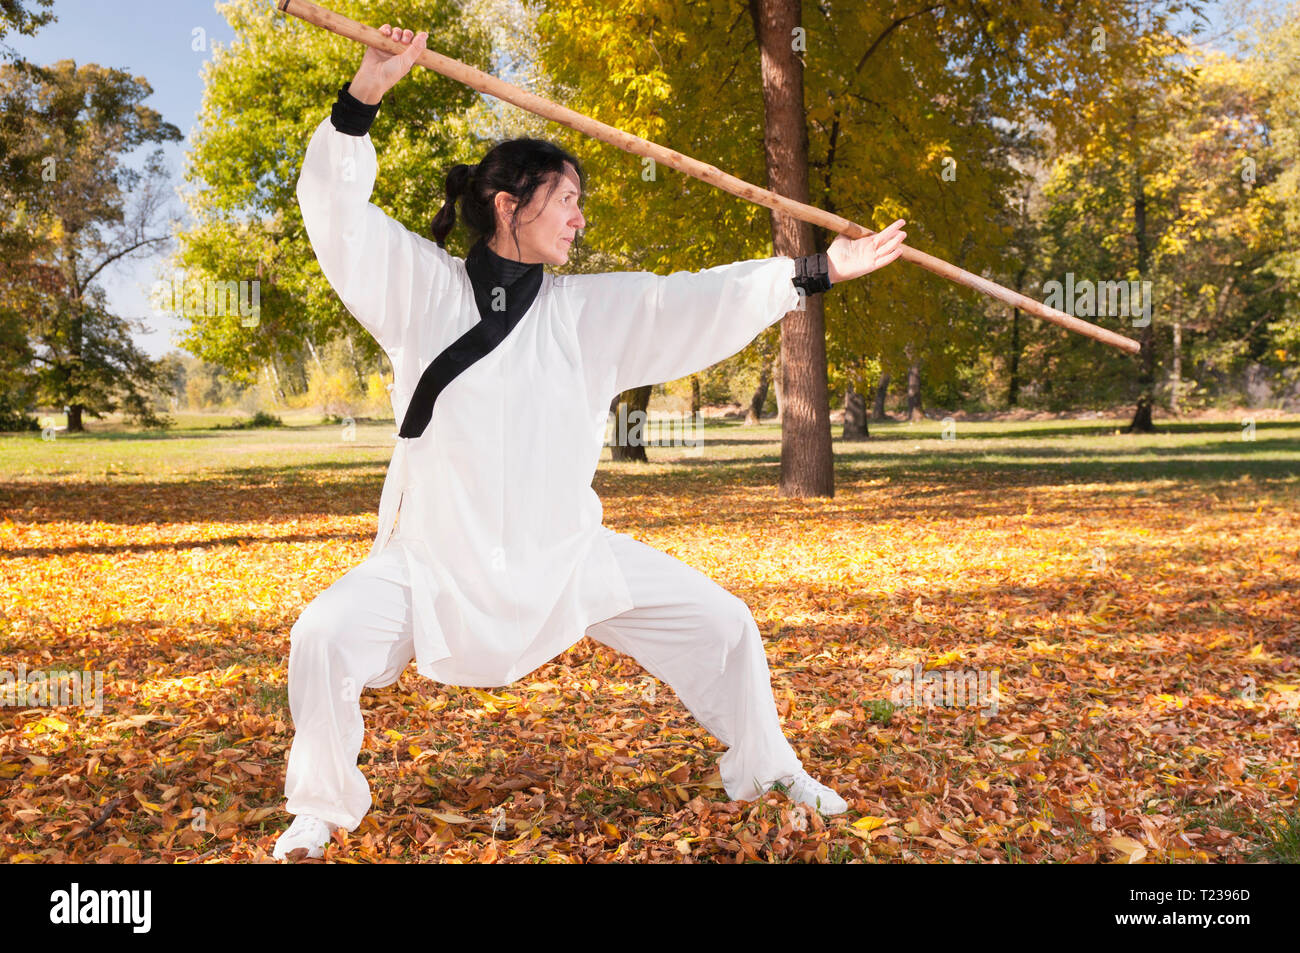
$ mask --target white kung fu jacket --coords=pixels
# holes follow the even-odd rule
[[[587,627],[635,607],[606,540],[601,502],[591,485],[604,443],[610,401],[627,388],[682,378],[735,354],[767,327],[801,305],[794,258],[780,256],[661,276],[644,271],[556,276],[545,272],[534,302],[504,341],[449,382],[434,404],[432,419],[418,438],[398,437],[382,490],[373,557],[387,546],[400,508],[405,549],[412,587],[414,653],[419,674],[446,684],[488,687],[509,685],[580,641]],[[399,224],[369,201],[378,169],[372,138],[341,133],[325,118],[311,137],[296,189],[306,230],[324,274],[350,313],[371,333],[390,359],[394,372],[392,406],[399,425],[424,369],[481,318],[464,261]]]

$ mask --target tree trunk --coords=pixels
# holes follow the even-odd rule
[[[921,367],[919,358],[911,354],[912,350],[909,346],[909,363],[907,383],[907,418],[911,423],[924,418],[921,397]]]
[[[886,414],[886,400],[891,376],[888,372],[884,372],[876,388],[873,406],[872,421],[884,421],[889,419]]]
[[[866,404],[864,396],[856,391],[850,384],[846,389],[845,398],[845,412],[842,435],[842,440],[849,441],[861,441],[869,438],[869,432],[866,411]]]
[[[1124,433],[1152,433],[1157,431],[1152,418],[1153,400],[1149,390],[1150,384],[1154,382],[1154,369],[1151,357],[1154,345],[1152,329],[1149,325],[1143,328],[1140,339],[1141,351],[1139,356],[1142,363],[1139,382],[1141,389],[1133,418]]]
[[[1179,392],[1181,381],[1181,321],[1174,321],[1172,327],[1173,332],[1172,351],[1171,386],[1170,406],[1172,413],[1176,415],[1180,413]]]
[[[776,406],[775,423],[781,425],[783,418],[783,386],[784,382],[782,357],[779,341],[771,367],[771,378]]]
[[[267,363],[267,367],[281,406],[287,404],[287,400],[280,379],[275,363],[274,356]]]
[[[803,308],[786,315],[781,325],[782,383],[782,445],[779,493],[783,496],[834,496],[834,478],[829,412],[823,295],[810,295]],[[809,203],[808,152],[802,61],[790,41],[801,20],[801,0],[749,0],[760,51],[765,117],[764,143],[769,189],[802,203]],[[774,255],[797,257],[815,252],[810,224],[781,213],[771,213]]]
[[[651,384],[629,390],[614,398],[610,409],[615,415],[615,420],[611,458],[616,461],[628,461],[649,462],[645,448],[647,411],[652,389]]]
[[[701,388],[698,374],[691,375],[692,393],[692,418],[696,417],[700,413],[701,405]]]
[[[1139,383],[1140,393],[1133,418],[1125,433],[1151,433],[1156,431],[1152,418],[1154,399],[1155,373],[1153,318],[1142,329],[1139,357],[1140,363]],[[1139,156],[1133,155],[1133,169],[1134,235],[1136,243],[1138,276],[1139,281],[1146,280],[1149,270],[1148,238],[1147,234],[1145,185]],[[1136,125],[1136,104],[1133,108],[1134,128]]]
[[[1017,406],[1020,386],[1019,367],[1021,352],[1020,338],[1021,314],[1019,308],[1013,308],[1009,365],[1008,406],[1013,408]],[[1015,280],[1015,290],[1021,293],[1024,277],[1027,272],[1027,266],[1022,266]]]
[[[307,345],[311,355],[321,372],[324,373],[324,368],[313,343],[309,337],[304,336],[304,340]]]
[[[69,340],[69,368],[64,380],[69,395],[77,394],[80,383],[79,372],[82,366],[83,350],[83,323],[81,310],[77,308],[71,321]],[[67,433],[84,432],[83,415],[84,406],[74,399],[67,402]],[[68,261],[74,260],[69,253]]]
[[[743,425],[750,426],[760,424],[768,392],[772,385],[773,377],[774,356],[779,354],[779,340],[780,332],[779,328],[770,334],[767,330],[760,336],[759,361],[759,381],[751,397]]]
[[[367,386],[353,341],[350,335],[346,335],[345,337],[350,357],[350,362],[353,368],[358,384],[360,393],[364,395],[367,391]]]
[[[757,425],[761,420],[761,413],[767,397],[767,393],[772,379],[770,362],[764,361],[760,369],[760,376],[758,384],[751,398],[744,422],[746,426]]]
[[[1008,403],[1009,408],[1016,408],[1018,401],[1018,394],[1020,387],[1019,370],[1020,348],[1020,312],[1019,308],[1013,308],[1012,333],[1011,349],[1009,363]]]

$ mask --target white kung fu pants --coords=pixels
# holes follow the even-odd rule
[[[733,800],[755,799],[775,780],[799,769],[802,765],[782,732],[760,632],[747,605],[701,572],[625,534],[602,528],[632,596],[634,609],[587,627],[586,635],[635,659],[645,670],[671,687],[693,716],[728,749],[717,762],[726,794]],[[292,628],[287,694],[295,732],[285,773],[286,810],[292,814],[309,813],[354,831],[372,805],[369,787],[357,764],[364,734],[359,688],[392,685],[413,658],[410,587],[396,536],[384,550],[354,567],[309,604]]]

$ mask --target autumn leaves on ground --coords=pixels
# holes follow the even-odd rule
[[[702,451],[652,447],[650,465],[602,463],[596,482],[608,524],[699,568],[749,604],[763,633],[785,731],[812,774],[837,788],[850,812],[827,820],[772,794],[754,802],[729,802],[716,776],[719,743],[633,661],[587,639],[519,682],[490,691],[432,684],[409,668],[395,686],[362,694],[367,732],[360,760],[376,802],[360,827],[326,848],[332,861],[671,862],[815,861],[1172,862],[1296,861],[1300,623],[1300,420],[1264,417],[1248,427],[1225,415],[1141,437],[1117,435],[1112,420],[875,425],[869,443],[836,442],[837,492],[833,500],[778,497],[779,432],[773,427],[710,426]],[[0,438],[0,670],[102,672],[102,714],[74,705],[0,707],[0,859],[8,861],[264,861],[286,824],[281,787],[292,727],[284,692],[290,628],[308,601],[368,554],[392,424],[358,425],[353,440],[333,426]]]

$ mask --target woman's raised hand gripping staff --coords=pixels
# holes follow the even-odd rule
[[[363,59],[354,78],[349,85],[348,93],[367,105],[376,105],[387,92],[411,70],[421,51],[426,48],[428,34],[424,30],[414,35],[410,29],[392,28],[388,23],[380,27],[381,33],[400,43],[407,44],[407,48],[402,54],[392,54],[367,46]]]

